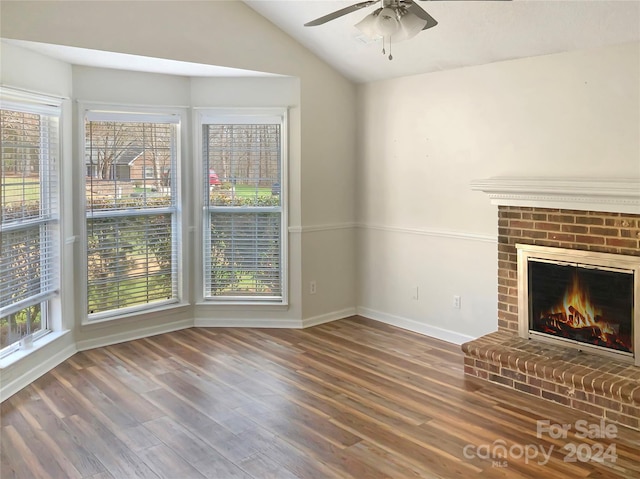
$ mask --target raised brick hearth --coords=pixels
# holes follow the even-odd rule
[[[516,244],[528,244],[638,256],[640,262],[640,215],[514,206],[499,206],[498,228],[498,331],[464,344],[465,373],[580,410],[586,413],[640,430],[640,368],[631,364],[590,353],[518,337],[518,297]]]

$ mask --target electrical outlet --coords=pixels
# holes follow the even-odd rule
[[[315,280],[311,280],[309,284],[309,293],[313,295],[316,294],[317,290],[317,285]]]
[[[461,297],[458,295],[454,295],[453,300],[453,308],[458,309],[462,308],[461,307]]]

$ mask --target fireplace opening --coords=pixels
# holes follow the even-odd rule
[[[523,244],[516,244],[517,254],[518,333],[521,337],[549,342],[571,348],[608,356],[640,365],[640,258],[636,256]]]
[[[528,268],[529,326],[531,331],[557,338],[624,353],[633,354],[633,339],[634,279],[633,271],[587,265],[552,262],[530,257]]]

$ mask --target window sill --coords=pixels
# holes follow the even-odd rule
[[[20,348],[9,354],[0,360],[0,370],[9,367],[32,354],[66,335],[71,333],[70,329],[62,331],[54,331],[47,334],[33,342],[33,346],[27,349]]]
[[[195,303],[197,307],[209,307],[218,308],[224,310],[282,310],[284,311],[289,309],[289,304],[286,302],[259,302],[237,301],[204,300]]]
[[[175,301],[177,302],[171,302],[149,308],[136,310],[121,314],[116,314],[87,320],[86,317],[82,323],[83,327],[109,323],[118,320],[137,319],[135,320],[143,319],[148,315],[155,315],[159,313],[170,312],[168,311],[175,312],[175,310],[182,308],[189,307],[190,303]]]

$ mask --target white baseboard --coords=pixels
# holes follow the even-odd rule
[[[193,325],[195,327],[227,327],[250,328],[284,328],[297,329],[301,328],[301,321],[296,319],[291,319],[287,320],[283,319],[265,319],[223,318],[195,317]]]
[[[193,326],[193,321],[189,319],[151,326],[100,337],[92,339],[82,340],[76,342],[77,351],[82,351],[111,345],[143,338],[156,335],[189,328]]]
[[[341,310],[312,317],[303,319],[302,322],[302,328],[306,328],[326,323],[356,315],[357,313],[355,306]]]
[[[3,380],[0,386],[0,403],[33,382],[75,354],[77,351],[75,344],[71,344],[47,357],[47,361],[34,361],[32,366],[25,373],[6,383]]]
[[[303,319],[304,320],[292,319],[287,320],[281,319],[252,319],[195,317],[194,324],[195,327],[227,327],[250,328],[283,328],[298,329],[305,328],[337,320],[352,316],[356,314],[356,308],[353,307]]]
[[[386,313],[363,307],[358,307],[357,310],[358,315],[394,326],[455,344],[460,345],[471,340],[475,339],[474,337],[422,323],[415,320],[393,315]]]
[[[345,309],[300,320],[257,319],[201,318],[190,319],[133,330],[92,339],[82,340],[67,346],[56,352],[44,362],[39,362],[22,375],[0,385],[0,402],[28,385],[77,352],[119,343],[193,327],[244,327],[267,328],[305,328],[349,317],[357,314],[380,322],[456,344],[460,344],[474,339],[473,337],[436,327],[413,320],[363,307]]]

